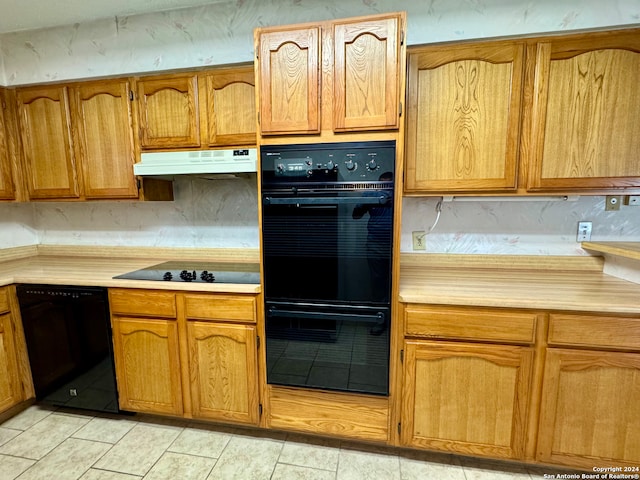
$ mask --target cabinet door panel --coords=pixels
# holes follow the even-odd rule
[[[120,407],[125,410],[181,415],[183,411],[178,338],[178,328],[175,321],[127,319],[118,317],[113,319],[114,354],[119,394]]]
[[[440,47],[429,48],[411,54],[409,62],[406,182],[405,191],[490,191],[511,190],[516,189],[524,46],[515,42],[497,45],[466,46],[444,49]]]
[[[524,454],[528,395],[532,368],[533,352],[532,348],[495,345],[479,345],[438,342],[406,342],[405,346],[402,424],[402,440],[405,445],[477,455],[508,458],[521,458]]]
[[[71,198],[79,196],[75,157],[72,148],[67,92],[67,87],[45,87],[41,89],[30,89],[18,92],[19,109],[28,188],[30,198]]]
[[[254,70],[252,66],[232,72],[224,73],[214,73],[206,75],[207,105],[208,141],[209,146],[224,145],[256,144],[256,118]]]
[[[11,315],[7,313],[0,315],[0,370],[2,373],[0,376],[0,413],[17,404],[22,400],[21,393],[21,386],[18,374],[18,369],[13,330],[11,324]]]
[[[0,200],[10,200],[15,198],[15,193],[11,165],[8,143],[7,132],[8,132],[4,110],[2,106],[5,102],[3,94],[5,93],[0,88]]]
[[[77,128],[77,156],[81,161],[83,173],[85,197],[90,198],[135,198],[138,194],[133,169],[135,159],[133,131],[129,96],[131,87],[126,79],[116,81],[82,85],[74,88],[74,124]]]
[[[594,465],[603,466],[637,465],[640,460],[640,363],[640,354],[553,349],[549,349],[547,354],[542,398],[538,448],[538,460],[549,463],[565,464],[590,468]]]
[[[637,160],[637,153],[640,149],[640,95],[636,81],[640,76],[640,40],[637,33],[610,34],[606,39],[596,35],[591,42],[540,42],[537,47],[535,92],[533,108],[532,165],[528,185],[529,190],[596,189],[640,186],[640,164]]]
[[[334,131],[399,128],[399,89],[400,21],[398,16],[383,19],[334,24]]]
[[[141,148],[200,147],[199,120],[197,97],[197,78],[194,74],[189,76],[139,80],[137,84],[138,98],[140,102],[139,113],[139,122],[141,133]]]
[[[320,50],[320,30],[317,26],[303,29],[268,32],[262,32],[259,36],[260,102],[260,128],[263,135],[287,133],[318,133],[320,128],[319,92]]]
[[[258,396],[257,373],[256,330],[254,326],[217,324],[189,321],[187,325],[190,357],[190,371],[193,412],[196,417],[235,421],[253,424],[258,423]]]

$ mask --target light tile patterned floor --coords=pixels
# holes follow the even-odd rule
[[[542,478],[543,473],[556,473],[549,469],[538,472],[508,463],[486,462],[455,456],[371,446],[336,440],[312,438],[301,435],[237,428],[146,416],[108,415],[34,405],[0,425],[0,480],[140,480],[307,480],[509,480]]]

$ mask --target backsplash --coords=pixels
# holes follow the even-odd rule
[[[28,203],[0,203],[0,248],[4,248],[29,245],[38,244],[38,233],[35,227],[35,221],[33,213],[33,205]]]
[[[159,13],[118,17],[48,29],[12,33],[0,35],[0,52],[5,66],[0,71],[0,84],[17,85],[110,75],[150,72],[193,67],[249,62],[253,61],[253,29],[258,26],[290,24],[402,10],[407,12],[407,45],[455,40],[584,29],[640,23],[640,5],[637,1],[619,0],[575,0],[551,1],[509,0],[322,0],[223,0],[208,5]]]

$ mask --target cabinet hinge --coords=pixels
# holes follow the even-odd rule
[[[399,435],[401,432],[401,424],[400,421],[397,425],[397,431]]]
[[[257,120],[259,126],[260,124],[260,112],[257,112]]]
[[[404,43],[404,36],[405,34],[404,29],[401,29],[400,36],[400,45],[403,45]]]
[[[263,411],[263,407],[262,404],[259,404],[259,416],[262,416]]]
[[[401,102],[399,102],[399,117],[402,117],[403,111],[403,103]]]
[[[129,97],[130,101],[133,101],[134,99],[134,94],[132,90],[130,90],[129,93]]]
[[[404,350],[400,350],[400,360],[402,364],[404,360]]]
[[[138,177],[138,179],[136,179],[137,187],[138,190],[141,190],[141,181]]]
[[[260,337],[258,335],[256,337],[257,347],[259,350],[260,346]]]

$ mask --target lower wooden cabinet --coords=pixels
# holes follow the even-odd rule
[[[120,407],[125,410],[181,415],[183,410],[177,320],[149,319],[136,319],[116,317],[113,321],[114,354],[115,358]]]
[[[131,289],[110,289],[110,296],[116,369],[120,406],[124,410],[175,415],[257,425],[259,418],[257,319],[257,295],[200,294]]]
[[[256,334],[256,326],[189,321],[187,325],[189,352],[189,364],[193,417],[257,424],[259,415]]]
[[[524,453],[530,385],[533,360],[533,349],[529,347],[428,341],[405,341],[404,352],[404,382],[401,439],[404,445],[481,456],[505,458],[522,458]]]

